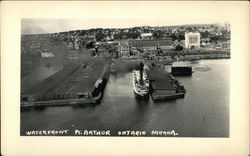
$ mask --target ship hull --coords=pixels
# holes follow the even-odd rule
[[[136,99],[141,100],[149,100],[149,93],[143,94],[144,95],[139,94],[134,91],[134,95]]]
[[[144,70],[143,77],[143,85],[139,82],[138,73],[137,71],[133,71],[133,88],[135,96],[138,99],[149,99],[149,82],[146,74]]]

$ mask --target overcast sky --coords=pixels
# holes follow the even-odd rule
[[[199,20],[200,21],[180,21],[182,22],[173,21],[166,19],[160,19],[144,20],[136,19],[138,20],[120,19],[107,19],[99,20],[101,19],[96,20],[92,19],[22,19],[22,34],[26,34],[47,33],[51,33],[65,31],[82,29],[101,28],[126,28],[138,26],[163,26],[174,25],[195,24],[205,24],[218,23],[222,23],[225,21],[207,21],[207,20],[203,22]]]
[[[106,2],[97,2],[86,2],[81,5],[77,5],[71,6],[58,3],[56,7],[52,5],[46,5],[46,15],[44,15],[44,7],[40,7],[36,8],[36,12],[31,11],[33,17],[25,18],[21,20],[21,34],[50,33],[73,30],[96,28],[124,28],[147,25],[150,26],[165,26],[172,25],[195,24],[201,24],[222,23],[227,22],[231,15],[230,9],[233,5],[226,7],[225,3],[213,2],[200,3],[200,2],[191,3],[187,2],[180,2],[176,3],[172,2],[146,2],[148,1],[140,2]]]

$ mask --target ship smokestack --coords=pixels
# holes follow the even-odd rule
[[[140,70],[139,68],[140,72],[140,84],[143,85],[143,69],[144,65],[141,61],[140,66]]]

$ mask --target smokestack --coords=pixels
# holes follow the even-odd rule
[[[140,84],[143,85],[143,69],[144,65],[141,61],[140,66]]]

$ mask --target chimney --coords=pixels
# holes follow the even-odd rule
[[[143,69],[144,65],[141,61],[140,66],[140,84],[143,85]]]

